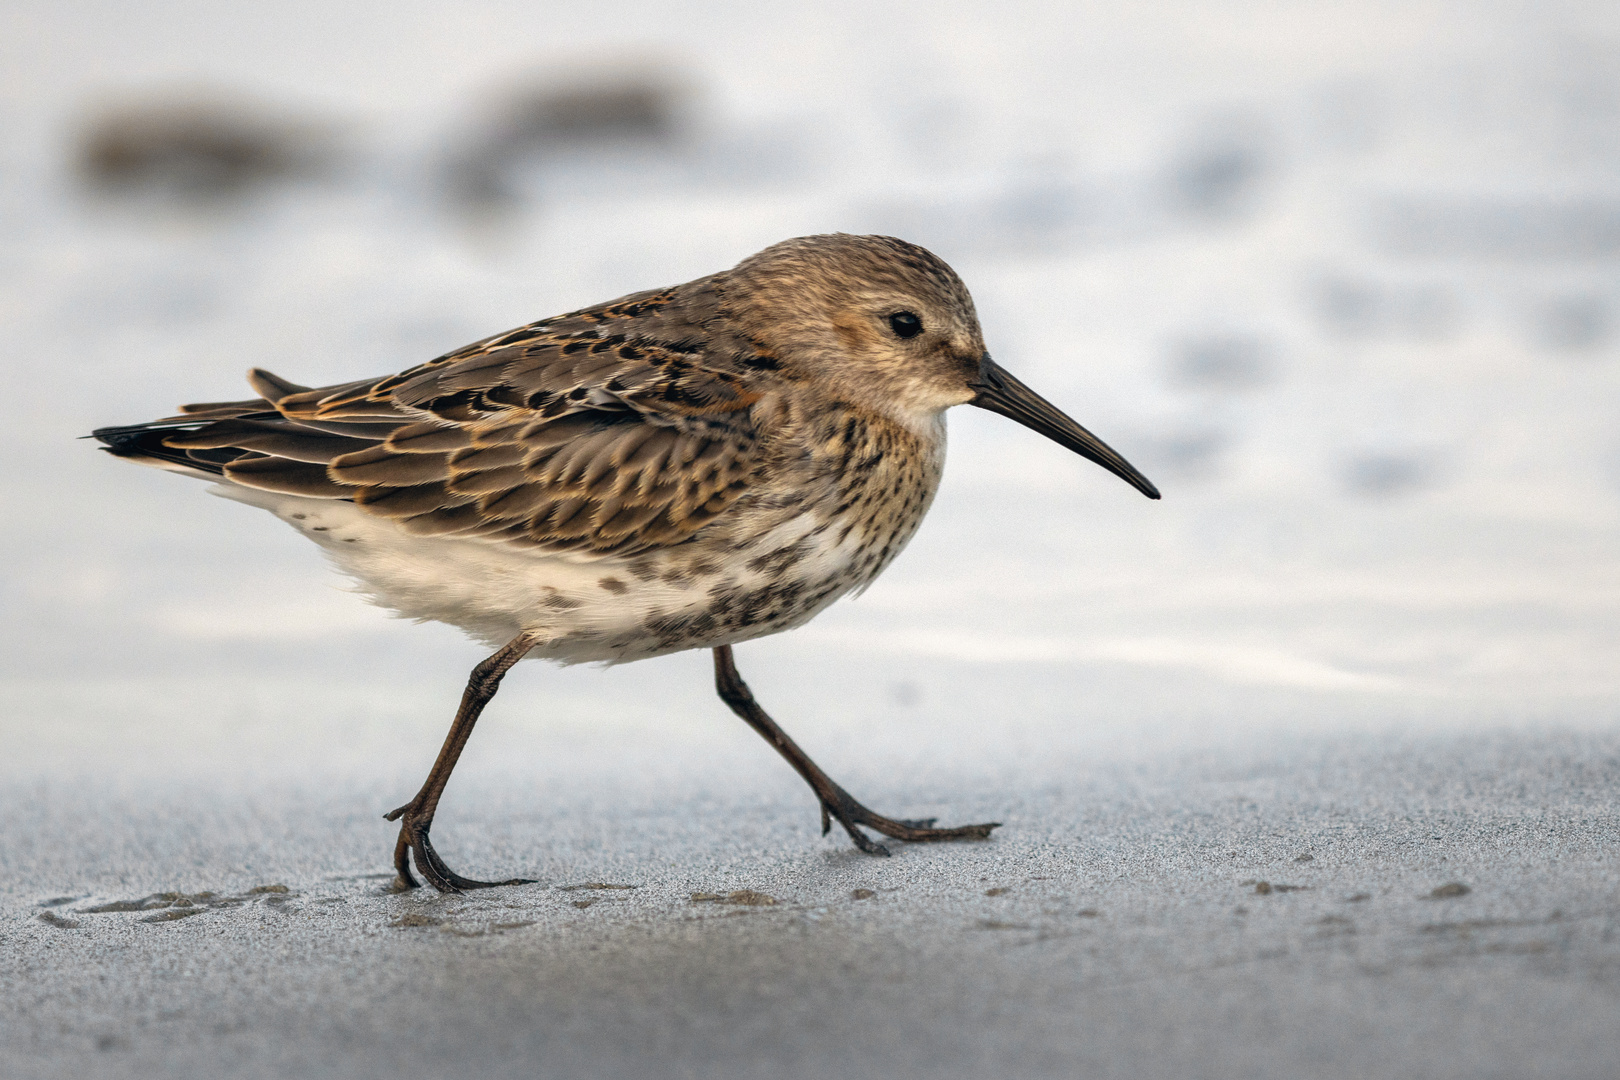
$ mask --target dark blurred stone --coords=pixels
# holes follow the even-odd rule
[[[659,141],[672,137],[677,126],[674,107],[675,93],[671,86],[653,83],[633,82],[624,84],[569,88],[533,94],[514,101],[508,116],[508,131],[513,139],[534,141],[624,139]]]
[[[91,187],[108,194],[146,194],[170,197],[182,201],[227,199],[267,183],[314,172],[331,162],[333,151],[330,128],[286,116],[258,104],[200,92],[156,97],[107,108],[85,123],[77,149],[78,172]]]
[[[551,156],[604,154],[625,149],[667,150],[682,139],[683,87],[672,79],[654,73],[634,72],[621,75],[587,75],[570,84],[526,88],[509,94],[494,106],[469,143],[451,156],[447,172],[451,192],[459,201],[474,206],[496,206],[518,200],[513,174],[528,164],[542,163]]]

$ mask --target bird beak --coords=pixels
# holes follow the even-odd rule
[[[981,360],[979,376],[969,387],[977,392],[970,404],[1008,417],[1109,470],[1129,483],[1151,499],[1161,498],[1158,489],[1114,450],[998,365],[987,355]]]

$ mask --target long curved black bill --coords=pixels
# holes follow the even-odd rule
[[[1154,485],[1115,451],[986,356],[981,363],[980,377],[971,385],[978,392],[969,404],[1006,416],[1109,470],[1129,483],[1151,499],[1160,499],[1160,493]]]

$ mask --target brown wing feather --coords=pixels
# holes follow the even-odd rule
[[[630,347],[632,354],[582,361],[545,340],[418,372],[394,383],[391,397],[406,409],[439,417],[471,444],[444,455],[432,452],[451,441],[426,427],[402,431],[387,444],[332,462],[333,478],[382,488],[448,472],[446,494],[477,499],[421,509],[421,502],[381,498],[382,491],[368,491],[356,499],[367,511],[398,519],[408,531],[425,535],[483,535],[506,543],[520,539],[544,548],[628,553],[680,541],[722,513],[741,494],[756,463],[756,441],[747,408],[757,397],[735,375],[705,369],[646,345]],[[347,411],[360,402],[356,394],[340,406]]]
[[[631,553],[681,541],[722,513],[745,491],[759,457],[750,407],[760,396],[740,369],[702,351],[701,329],[690,315],[656,322],[672,292],[644,293],[495,336],[396,375],[318,388],[303,387],[257,368],[248,376],[260,399],[186,406],[179,416],[140,427],[161,440],[162,451],[246,486],[313,497],[345,499],[418,535],[458,536],[546,549]]]

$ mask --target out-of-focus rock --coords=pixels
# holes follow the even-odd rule
[[[637,140],[663,140],[673,135],[676,125],[673,104],[676,94],[673,86],[647,81],[634,81],[626,83],[571,87],[531,95],[513,103],[510,130],[514,137],[536,140],[626,138]]]
[[[564,80],[552,80],[508,92],[489,108],[485,121],[473,125],[474,135],[451,158],[447,172],[453,198],[473,208],[497,208],[520,200],[516,174],[560,157],[606,156],[625,151],[663,153],[683,141],[685,134],[684,105],[689,93],[676,78],[655,70],[620,71],[586,72]]]
[[[270,183],[320,172],[336,157],[332,127],[286,114],[262,104],[225,94],[192,91],[129,101],[99,109],[82,127],[76,151],[78,172],[87,185],[103,194],[157,196],[183,202],[228,200]]]

